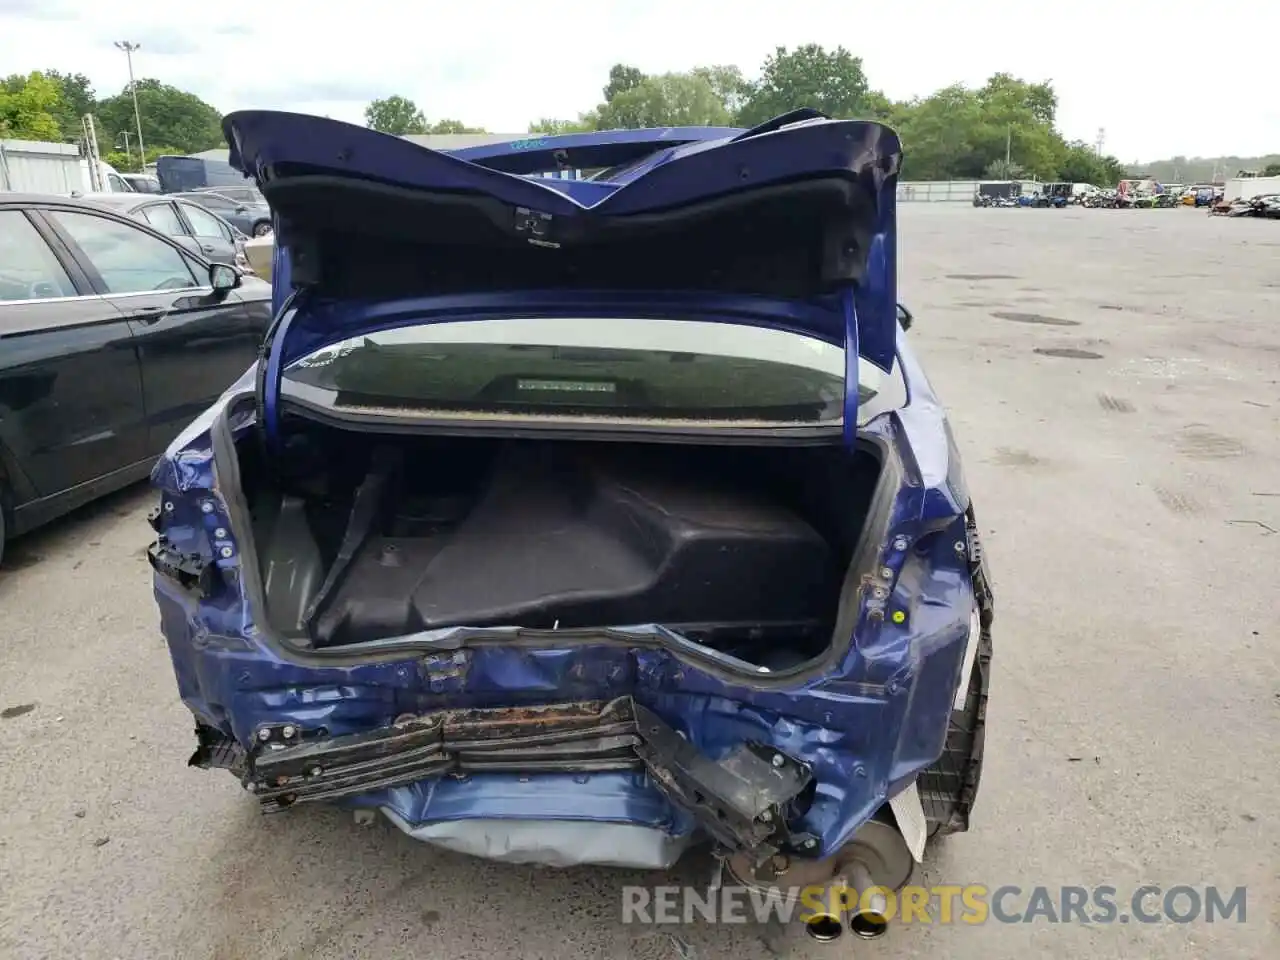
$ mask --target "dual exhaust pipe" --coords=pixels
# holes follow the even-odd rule
[[[855,937],[866,940],[877,939],[888,930],[888,902],[884,889],[876,886],[866,865],[862,861],[856,860],[847,865],[845,872],[835,878],[827,888],[824,900],[825,910],[816,912],[805,919],[805,931],[813,939],[820,942],[834,942],[844,934],[846,917],[849,931]]]
[[[909,846],[885,807],[885,816],[876,816],[861,825],[849,842],[821,860],[792,860],[784,855],[772,858],[766,863],[756,863],[748,854],[738,853],[726,861],[726,867],[738,883],[763,891],[801,891],[803,910],[797,915],[810,939],[825,943],[833,942],[849,934],[857,940],[875,940],[885,935],[897,904],[889,899],[908,882],[916,864]],[[816,889],[824,895],[818,902],[811,898]]]

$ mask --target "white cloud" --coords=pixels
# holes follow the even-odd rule
[[[1250,0],[1224,0],[1207,8],[1168,0],[1133,0],[1124,4],[1082,0],[1064,7],[1007,0],[975,0],[959,5],[909,0],[874,7],[845,0],[719,0],[610,0],[582,4],[477,0],[455,5],[378,0],[349,4],[279,0],[252,13],[232,7],[197,9],[159,26],[154,10],[127,5],[97,6],[71,0],[0,0],[0,61],[6,72],[50,68],[88,74],[101,93],[120,89],[128,79],[124,57],[111,43],[123,38],[143,43],[135,58],[135,72],[193,91],[223,111],[252,107],[300,110],[358,122],[369,98],[398,93],[417,101],[431,119],[452,118],[500,132],[519,132],[540,116],[571,117],[597,103],[610,64],[627,61],[649,72],[686,69],[697,64],[736,63],[751,75],[775,45],[842,44],[863,58],[871,84],[898,98],[925,94],[952,82],[979,84],[994,71],[1006,71],[1030,80],[1052,79],[1060,97],[1059,123],[1067,136],[1091,141],[1105,127],[1107,150],[1127,161],[1175,155],[1254,154],[1280,149],[1280,110],[1270,98],[1262,49],[1237,38],[1280,35],[1280,6]]]

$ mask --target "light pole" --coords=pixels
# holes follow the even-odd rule
[[[132,53],[140,48],[141,44],[125,41],[115,41],[115,46],[126,53],[130,80],[130,86],[134,108],[141,162],[140,169],[145,169],[145,150],[136,87],[132,65]]]

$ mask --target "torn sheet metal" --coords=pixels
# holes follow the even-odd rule
[[[502,862],[560,867],[599,865],[641,869],[670,869],[691,844],[691,835],[673,836],[661,830],[632,824],[566,820],[516,820],[472,819],[411,824],[384,806],[383,813],[408,835],[452,851]]]

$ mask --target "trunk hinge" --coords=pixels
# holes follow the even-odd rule
[[[266,452],[272,453],[279,438],[279,403],[283,366],[283,350],[289,330],[297,315],[296,301],[300,292],[295,290],[285,300],[269,325],[259,349],[255,391],[255,407],[257,427]]]
[[[858,433],[859,387],[859,344],[857,311],[853,286],[845,287],[841,297],[841,304],[845,328],[845,380],[843,414],[843,439],[846,447],[852,451],[856,442]]]

